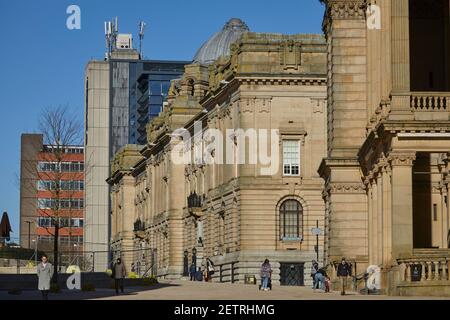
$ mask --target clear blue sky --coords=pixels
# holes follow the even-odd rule
[[[118,1],[96,0],[53,0],[23,1],[0,1],[0,38],[2,42],[0,53],[0,137],[2,153],[0,171],[0,210],[8,210],[13,226],[13,237],[19,237],[19,190],[18,183],[21,133],[37,131],[37,119],[41,109],[47,106],[67,105],[83,119],[83,76],[85,63],[92,58],[102,58],[104,54],[104,32],[103,21],[119,16],[119,32],[133,33],[135,37],[139,20],[147,21],[147,29],[144,42],[145,58],[154,59],[191,60],[196,51],[209,36],[221,29],[225,22],[234,17],[243,19],[252,31],[290,34],[299,33],[320,33],[323,13],[323,8],[318,0],[280,0],[276,1],[242,0],[215,1],[211,0],[161,0],[136,0]],[[67,30],[66,25],[66,9],[71,3],[81,7],[81,30]]]

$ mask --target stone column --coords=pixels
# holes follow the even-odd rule
[[[366,184],[367,188],[368,208],[368,227],[367,225],[368,233],[368,245],[369,263],[370,265],[374,264],[375,259],[374,255],[374,251],[371,245],[374,233],[373,230],[372,226],[373,226],[372,222],[373,208],[373,196],[372,181],[373,177],[369,174]]]
[[[392,49],[391,53],[393,86],[392,91],[392,112],[390,118],[400,120],[413,119],[413,114],[410,109],[410,59],[409,36],[409,0],[397,0],[395,1],[391,1],[391,24],[391,43]]]
[[[184,253],[183,238],[183,208],[185,204],[185,173],[185,165],[173,163],[171,159],[168,164],[168,173],[165,179],[167,179],[167,194],[166,196],[168,200],[166,205],[168,213],[168,226],[167,231],[169,236],[165,239],[167,243],[167,249],[169,272],[169,278],[180,278],[183,273],[183,257]],[[167,148],[168,155],[173,150],[173,145]]]
[[[383,222],[384,224],[383,215],[383,204],[384,200],[383,193],[382,168],[382,167],[378,166],[377,184],[378,192],[377,190],[378,196],[378,202],[377,207],[378,211],[377,216],[377,246],[378,250],[377,257],[377,264],[381,264],[383,260]]]
[[[370,240],[369,246],[373,252],[372,256],[373,260],[372,263],[377,264],[379,260],[378,251],[378,224],[379,202],[378,200],[379,196],[379,191],[377,183],[378,178],[375,176],[372,180],[372,197],[373,195],[372,204],[372,219],[368,222],[372,224],[371,225],[372,232],[372,236]]]
[[[391,226],[392,219],[391,212],[391,199],[390,176],[390,166],[386,163],[382,170],[383,182],[383,264],[389,264],[391,261],[390,250],[391,252],[391,231],[392,233]]]
[[[389,156],[392,168],[392,258],[396,259],[404,255],[411,255],[413,250],[413,189],[412,191],[413,183],[412,174],[413,162],[415,159],[415,152],[407,153],[392,152]]]

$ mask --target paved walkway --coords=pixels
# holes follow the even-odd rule
[[[401,297],[373,296],[359,295],[355,293],[350,293],[345,296],[341,296],[339,292],[325,293],[319,290],[315,293],[310,287],[273,287],[274,291],[259,291],[256,285],[206,283],[202,282],[176,281],[164,281],[156,286],[143,288],[126,288],[125,294],[116,296],[114,290],[108,289],[98,289],[94,292],[90,292],[70,291],[66,290],[59,294],[50,294],[50,300],[78,300],[89,299],[112,300],[337,300],[381,300],[385,299],[389,300],[396,299],[430,299],[427,297]],[[4,291],[0,291],[0,300],[36,300],[41,299],[39,291],[24,291],[19,295],[11,295]],[[432,297],[432,299],[443,299],[450,300],[450,298],[440,298]]]

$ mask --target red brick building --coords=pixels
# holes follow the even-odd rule
[[[60,251],[65,252],[81,251],[83,247],[84,201],[84,151],[82,146],[68,146],[64,148],[43,144],[43,136],[39,134],[23,134],[21,138],[21,163],[20,186],[20,240],[21,246],[34,248],[36,240],[39,248],[46,251],[53,250],[53,243],[55,231],[55,225],[58,220],[60,225],[59,234],[59,241]]]

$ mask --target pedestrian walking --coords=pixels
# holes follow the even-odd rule
[[[48,300],[48,295],[50,288],[50,284],[53,274],[54,270],[52,265],[49,261],[48,263],[48,258],[46,255],[42,255],[41,259],[41,263],[37,266],[38,286],[38,289],[41,291],[43,300]]]
[[[268,259],[266,259],[262,265],[261,268],[261,279],[262,281],[261,290],[266,291],[268,291],[269,282],[271,279],[272,273],[272,269],[270,263]]]
[[[126,271],[125,266],[122,262],[121,258],[118,258],[112,269],[113,274],[112,276],[114,280],[115,284],[115,288],[116,294],[119,294],[119,286],[120,288],[121,293],[124,293],[124,279],[126,276]]]
[[[347,284],[347,278],[352,275],[351,266],[348,262],[347,264],[345,257],[343,257],[340,264],[338,265],[337,270],[337,275],[340,279],[341,287],[341,295],[346,295],[345,291]]]
[[[190,281],[195,281],[196,273],[196,267],[194,263],[192,263],[189,270],[190,277]]]
[[[319,268],[319,265],[316,260],[312,260],[311,271],[310,275],[311,275],[313,282],[313,287],[311,288],[315,289],[316,285],[316,283],[315,276]]]

